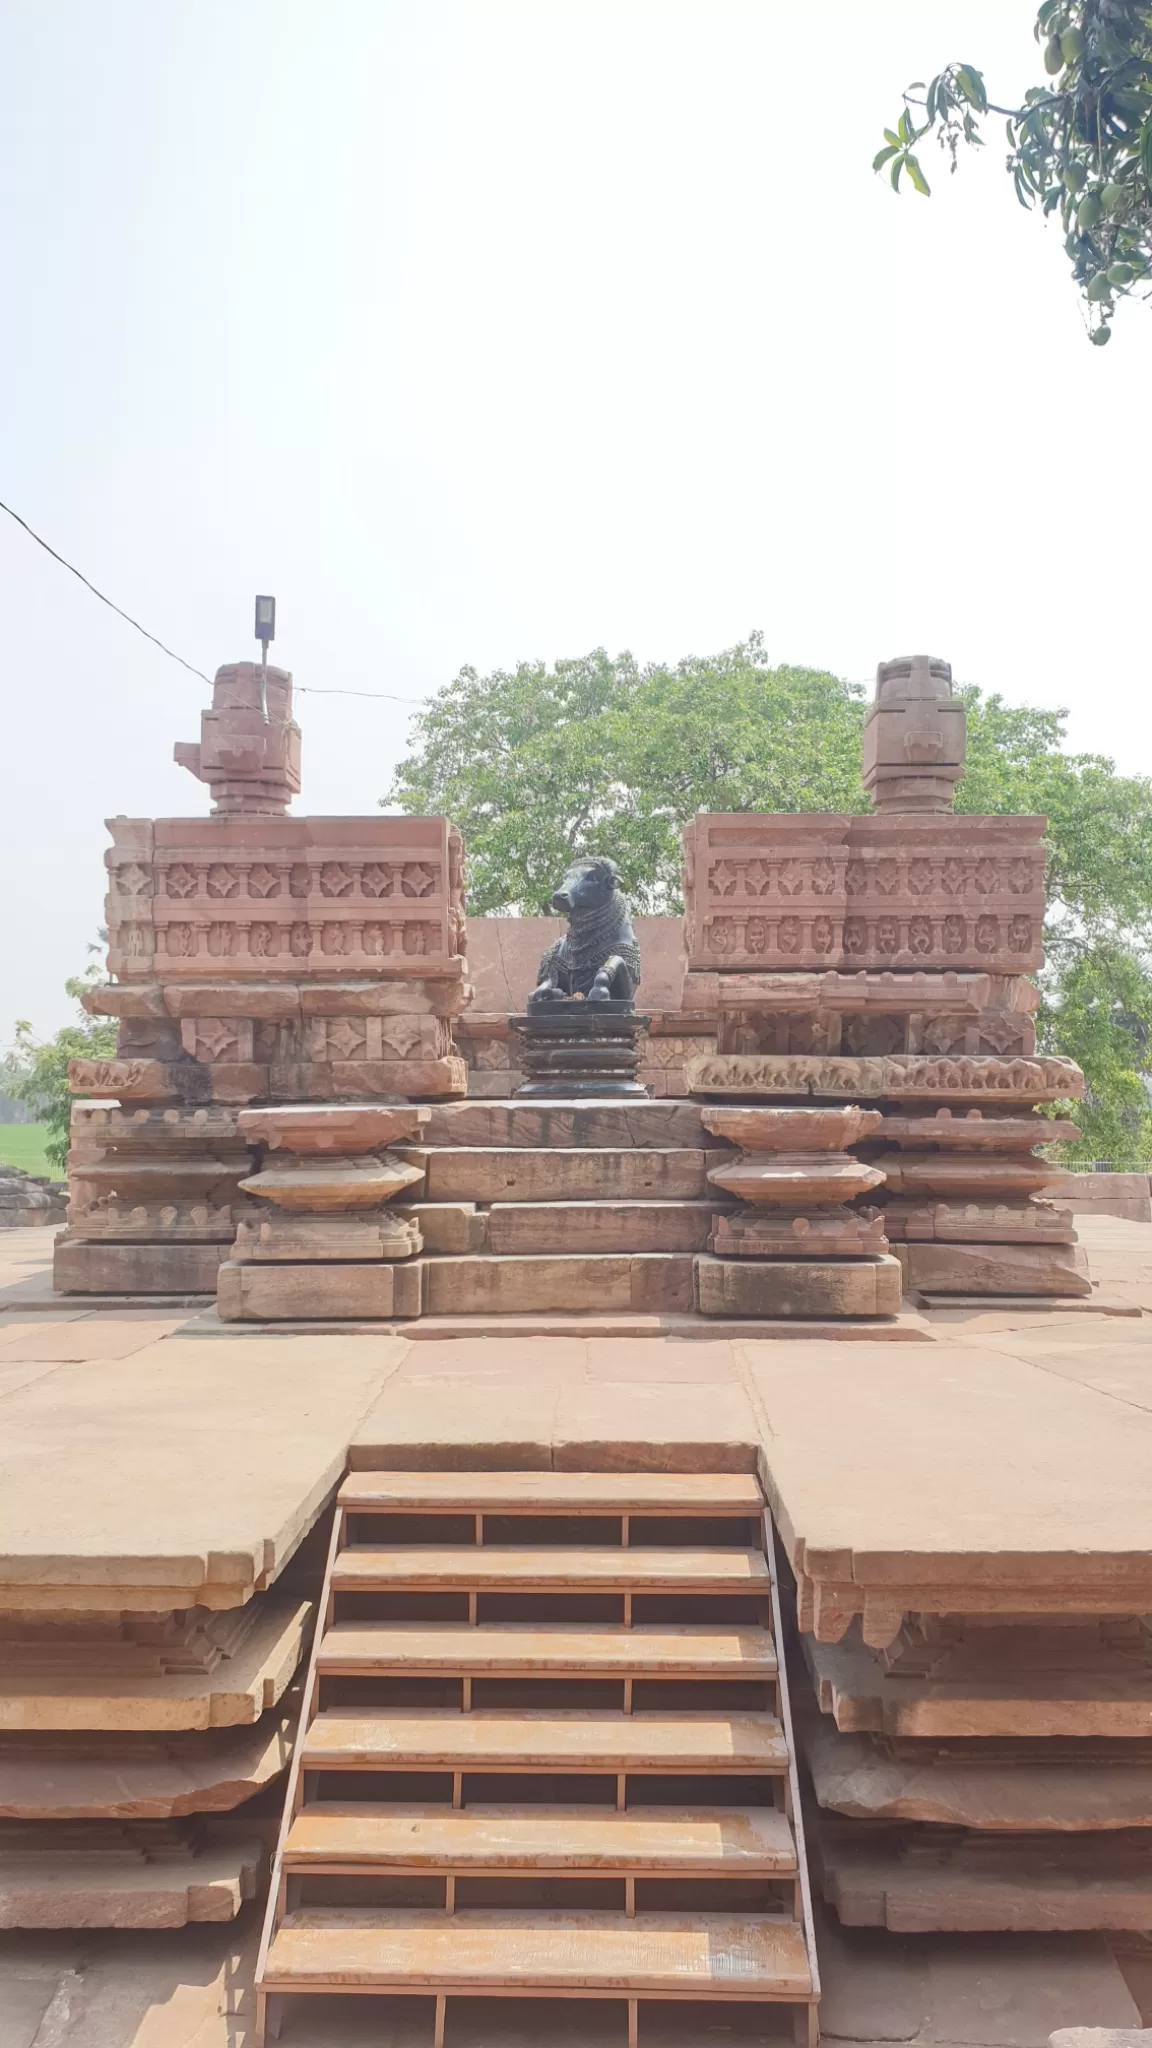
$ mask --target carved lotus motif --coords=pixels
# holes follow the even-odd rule
[[[388,867],[379,863],[369,863],[363,869],[361,875],[361,891],[366,896],[376,900],[391,893],[392,881],[392,873]]]
[[[277,896],[280,890],[280,879],[275,870],[264,864],[257,863],[248,872],[248,893],[261,899]]]
[[[198,880],[195,869],[183,863],[176,863],[168,868],[166,876],[166,893],[182,900],[196,893]]]
[[[223,864],[215,864],[208,869],[207,884],[208,895],[219,898],[232,898],[239,894],[239,878],[235,870]]]

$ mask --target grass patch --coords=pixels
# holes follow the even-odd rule
[[[46,1126],[39,1124],[0,1124],[0,1164],[17,1167],[33,1175],[61,1179],[62,1171],[48,1162],[45,1151],[45,1145],[49,1134]]]

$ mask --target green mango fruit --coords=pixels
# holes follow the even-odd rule
[[[1044,62],[1046,71],[1049,75],[1053,75],[1061,69],[1064,61],[1059,38],[1054,36],[1049,38],[1044,50]]]
[[[1111,329],[1107,326],[1100,326],[1092,332],[1090,339],[1095,346],[1105,346],[1111,339]]]
[[[1123,203],[1125,196],[1125,189],[1121,184],[1110,182],[1104,186],[1101,195],[1102,202],[1106,211],[1113,214]]]
[[[1065,63],[1069,64],[1077,61],[1084,53],[1084,35],[1078,27],[1071,27],[1063,31],[1059,38],[1060,51]]]
[[[1098,303],[1108,300],[1112,294],[1107,275],[1103,272],[1098,272],[1089,282],[1086,291],[1086,297],[1090,302]]]
[[[1103,216],[1103,205],[1099,193],[1089,192],[1081,200],[1077,210],[1077,225],[1081,232],[1086,232],[1096,225]]]
[[[1133,266],[1126,262],[1121,260],[1112,263],[1109,267],[1106,274],[1108,282],[1114,286],[1123,286],[1128,284],[1132,281],[1134,274]]]
[[[1085,166],[1077,161],[1071,161],[1065,165],[1061,174],[1063,183],[1068,191],[1074,193],[1080,191],[1087,182],[1087,172]]]

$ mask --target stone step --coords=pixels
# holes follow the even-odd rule
[[[102,1731],[106,1730],[171,1731],[253,1725],[287,1690],[305,1646],[312,1615],[311,1603],[270,1596],[258,1596],[245,1607],[217,1612],[192,1608],[174,1624],[165,1617],[127,1617],[117,1630],[93,1632],[81,1621],[74,1631],[65,1623],[18,1638],[10,1626],[0,1645],[0,1725],[8,1729]]]
[[[497,1254],[585,1253],[686,1252],[706,1250],[717,1218],[726,1212],[710,1201],[685,1200],[680,1202],[574,1201],[540,1203],[494,1202],[487,1215],[487,1250]]]
[[[689,1549],[671,1545],[659,1548],[601,1546],[581,1549],[547,1545],[525,1548],[479,1545],[445,1547],[408,1545],[392,1549],[359,1544],[341,1551],[335,1562],[331,1583],[336,1591],[568,1592],[580,1591],[770,1596],[770,1580],[763,1552],[738,1549]]]
[[[589,1875],[612,1872],[671,1877],[685,1875],[724,1877],[795,1874],[797,1865],[791,1825],[784,1813],[772,1807],[698,1809],[646,1807],[621,1812],[606,1807],[481,1805],[462,1810],[415,1805],[317,1802],[293,1818],[284,1851],[285,1867],[298,1871],[338,1868],[400,1873],[517,1874],[556,1872]]]
[[[322,1674],[397,1676],[449,1675],[454,1676],[661,1678],[770,1681],[775,1678],[778,1662],[770,1633],[759,1629],[581,1627],[574,1624],[474,1626],[335,1623],[323,1634],[317,1665]]]
[[[231,1810],[261,1791],[288,1765],[300,1702],[288,1711],[291,1693],[278,1709],[270,1709],[252,1726],[159,1735],[126,1731],[64,1735],[0,1733],[0,1817],[30,1820],[145,1820]]]
[[[1027,1835],[968,1833],[932,1827],[843,1821],[824,1814],[817,1827],[814,1858],[824,1896],[846,1926],[882,1926],[894,1932],[998,1932],[1152,1931],[1152,1841],[1147,1830]]]
[[[694,1253],[650,1252],[627,1254],[464,1255],[425,1259],[423,1309],[427,1315],[479,1315],[597,1310],[636,1313],[690,1313],[694,1306]]]
[[[258,1876],[266,1866],[266,1851],[254,1833],[199,1834],[157,1822],[118,1826],[89,1821],[73,1825],[54,1820],[43,1824],[12,1822],[0,1823],[0,1929],[179,1928],[193,1922],[230,1922],[256,1891]]]
[[[1149,1742],[1046,1738],[956,1740],[898,1739],[840,1732],[829,1717],[816,1713],[797,1720],[800,1742],[818,1804],[854,1819],[921,1822],[991,1831],[1084,1831],[1152,1827],[1152,1746]]]
[[[641,1914],[631,1919],[612,1913],[498,1912],[387,1911],[378,1909],[328,1908],[292,1913],[272,1939],[262,1989],[266,1992],[301,1992],[333,1989],[490,1995],[535,1991],[573,1996],[678,1995],[776,2000],[805,2000],[811,1995],[811,1977],[803,1932],[785,1919],[708,1915]]]
[[[537,1773],[783,1775],[789,1762],[783,1732],[774,1714],[620,1714],[567,1711],[522,1713],[479,1709],[467,1714],[436,1712],[392,1712],[377,1718],[355,1708],[324,1709],[308,1727],[303,1746],[304,1769],[498,1772],[502,1774]]]
[[[821,1643],[804,1633],[801,1643],[821,1711],[833,1716],[839,1730],[907,1738],[1060,1737],[1146,1738],[1152,1730],[1152,1647],[1147,1638],[1110,1644],[1093,1623],[1072,1621],[1066,1625],[1026,1622],[972,1630],[972,1641],[942,1648],[926,1668],[889,1671],[882,1655],[865,1645],[854,1627],[841,1643]]]
[[[586,1200],[674,1201],[715,1199],[707,1177],[708,1168],[731,1152],[682,1148],[584,1148],[451,1146],[435,1149],[423,1144],[392,1147],[393,1155],[423,1169],[426,1182],[419,1198],[429,1202],[550,1202]]]
[[[350,1472],[339,1487],[338,1502],[345,1509],[409,1512],[551,1515],[706,1517],[763,1515],[764,1501],[757,1477],[750,1473],[646,1472],[522,1470],[482,1471],[374,1470]]]

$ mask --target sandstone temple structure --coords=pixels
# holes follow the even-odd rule
[[[635,920],[643,975],[624,1050],[580,1013],[571,1046],[620,1092],[557,1097],[548,1046],[517,1026],[555,924],[466,917],[465,848],[447,819],[295,817],[302,764],[289,675],[244,664],[220,670],[199,743],[176,752],[212,795],[209,816],[110,822],[108,983],[87,1001],[120,1025],[116,1057],[75,1063],[68,1225],[55,1245],[55,1282],[0,1287],[6,1437],[0,1448],[0,1919],[98,1945],[102,1930],[174,1930],[165,1952],[182,2038],[345,2048],[388,2035],[438,2048],[576,2036],[554,2004],[591,2001],[573,2025],[605,2048],[691,2048],[714,2033],[770,2043],[873,2037],[1044,2042],[1052,2025],[1132,2024],[1152,1930],[1152,1552],[1147,1507],[1152,1408],[1140,1317],[1152,1304],[1152,1261],[1110,1300],[1088,1278],[1051,1150],[1074,1136],[1080,1070],[1035,1048],[1044,901],[1044,820],[959,814],[965,714],[944,662],[919,657],[882,664],[864,734],[861,810],[837,815],[697,815],[684,828],[684,918]],[[951,2024],[921,2015],[947,1977]],[[85,1963],[60,1981],[83,2001]]]
[[[1043,819],[958,815],[952,801],[965,767],[965,715],[944,662],[918,657],[882,663],[864,732],[863,782],[874,808],[857,814],[698,815],[685,827],[684,923],[643,919],[657,956],[635,1105],[535,1101],[516,1061],[514,1022],[534,981],[535,920],[522,950],[522,984],[501,999],[478,994],[468,966],[463,842],[444,818],[293,818],[301,762],[290,675],[244,663],[219,670],[199,743],[175,754],[212,792],[209,818],[109,821],[109,983],[84,1000],[120,1022],[116,1058],[76,1062],[69,1223],[56,1251],[56,1285],[67,1293],[200,1295],[220,1288],[220,1314],[245,1320],[580,1312],[592,1302],[625,1313],[787,1319],[899,1316],[901,1295],[1078,1295],[1088,1290],[1069,1214],[1047,1201],[1068,1179],[1039,1149],[1074,1133],[1049,1111],[1083,1086],[1069,1063],[1036,1056],[1034,1017],[1044,904]],[[317,1210],[307,1230],[267,1220],[309,1181],[264,1157],[268,1144],[293,1144],[280,1112],[298,1106],[349,1109],[395,1108],[424,1104],[384,1162],[346,1157],[343,1223]],[[513,938],[516,922],[479,920],[471,933],[490,960],[493,923]],[[330,1156],[336,1139],[307,1137]]]

